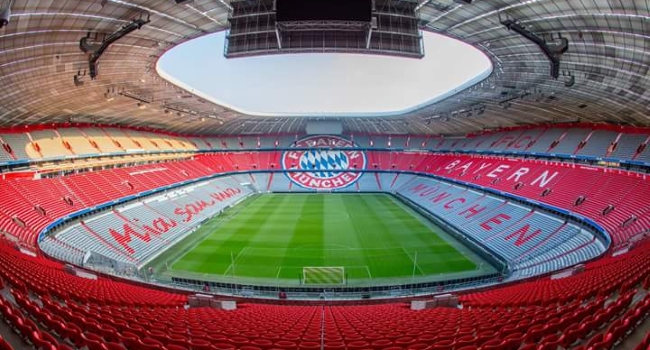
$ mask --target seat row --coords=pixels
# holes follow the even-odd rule
[[[511,128],[468,135],[464,138],[421,135],[344,135],[360,147],[386,149],[425,149],[437,151],[475,151],[526,154],[548,154],[556,156],[582,156],[627,160],[650,163],[650,151],[647,146],[650,139],[650,130],[642,128],[626,128],[605,125],[568,124],[564,125]],[[179,136],[134,129],[109,127],[73,127],[37,128],[26,131],[0,131],[0,142],[4,146],[0,153],[0,162],[20,160],[58,158],[81,155],[126,154],[141,151],[149,152],[172,151],[263,149],[274,149],[292,147],[299,135],[224,136],[220,137]]]
[[[373,157],[379,163],[367,165],[378,170],[413,171],[432,174],[498,190],[531,199],[570,211],[589,218],[602,225],[610,234],[617,245],[644,231],[650,221],[650,213],[646,201],[650,196],[650,181],[645,180],[645,175],[632,172],[536,160],[454,154],[417,154],[397,152],[369,152],[369,157]],[[88,207],[152,189],[221,172],[226,172],[268,169],[279,169],[274,159],[280,156],[280,152],[236,152],[201,155],[192,160],[176,161],[76,174],[59,178],[33,179],[12,179],[0,180],[0,184],[7,194],[0,199],[0,230],[29,242],[33,242],[40,231],[48,224],[57,218]],[[269,176],[266,189],[275,189],[277,183],[280,188],[291,187],[283,176]],[[380,180],[378,185],[384,187]]]
[[[54,236],[49,237],[40,243],[40,248],[52,256],[64,260],[69,255],[76,251],[96,253],[104,257],[125,263],[134,263],[138,265],[165,250],[194,230],[202,221],[215,215],[230,206],[252,194],[252,190],[244,186],[230,177],[226,176],[198,184],[185,187],[143,200],[117,207],[112,210],[69,226]],[[64,250],[64,246],[70,248]]]
[[[497,293],[514,287],[499,287],[482,293],[470,292],[460,297],[464,308],[435,308],[415,312],[403,303],[350,306],[298,306],[240,303],[237,310],[228,311],[204,307],[182,308],[187,298],[178,294],[151,290],[141,302],[133,302],[144,293],[141,287],[117,281],[102,282],[82,279],[71,275],[55,274],[61,285],[43,283],[58,263],[39,257],[22,256],[7,245],[0,245],[0,281],[0,290],[10,290],[12,293],[0,293],[0,309],[4,319],[25,339],[41,349],[87,348],[93,350],[140,349],[162,350],[193,349],[209,350],[224,349],[379,349],[534,349],[541,350],[573,347],[587,349],[610,349],[650,315],[650,274],[648,268],[650,250],[647,242],[624,256],[611,257],[588,265],[585,273],[563,279],[532,281],[520,288],[535,296],[520,295],[521,302],[507,302],[507,293]],[[80,288],[75,279],[87,284],[101,284],[104,295],[99,296],[94,288],[78,293],[64,293],[63,288]],[[586,281],[602,276],[596,290]],[[618,270],[619,280],[608,280],[612,270]],[[551,290],[568,292],[564,294],[546,294]],[[485,303],[472,302],[478,294]],[[116,290],[121,290],[113,298],[106,297]],[[32,277],[39,270],[40,276]]]
[[[597,257],[606,250],[605,244],[590,232],[572,223],[561,220],[549,214],[509,201],[430,178],[422,177],[415,177],[410,181],[397,189],[396,193],[400,194],[454,227],[474,243],[485,247],[491,252],[505,259],[508,263],[510,270],[514,272],[513,278],[519,278],[561,269]],[[582,242],[578,247],[572,242]]]

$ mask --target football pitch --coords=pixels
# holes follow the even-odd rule
[[[176,259],[168,259],[169,272],[243,278],[257,278],[267,280],[289,280],[298,281],[305,278],[304,267],[343,267],[345,280],[365,279],[408,278],[473,271],[483,266],[482,261],[425,218],[389,194],[265,194],[250,198],[230,209],[236,211],[225,219],[221,215],[207,221],[192,236],[205,237],[188,246],[176,253]]]

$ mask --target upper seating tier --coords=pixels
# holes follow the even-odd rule
[[[617,126],[577,124],[515,128],[487,132],[462,138],[456,137],[450,138],[428,135],[343,135],[355,142],[359,147],[381,149],[424,149],[437,151],[492,152],[542,155],[561,157],[586,157],[594,159],[606,159],[627,161],[650,165],[650,150],[647,146],[650,139],[650,129],[621,127]],[[91,126],[63,127],[51,128],[29,128],[25,131],[9,130],[0,132],[0,141],[3,145],[0,155],[0,163],[15,161],[37,160],[81,156],[99,156],[103,154],[132,154],[136,152],[151,152],[215,150],[274,149],[291,147],[301,135],[252,135],[230,136],[176,136],[167,134],[123,128]]]

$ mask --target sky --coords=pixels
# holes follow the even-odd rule
[[[491,62],[482,52],[467,44],[435,33],[423,32],[425,57],[420,59],[367,54],[323,53],[281,54],[225,59],[224,54],[225,31],[200,37],[181,44],[167,51],[158,61],[157,71],[165,79],[210,101],[249,115],[270,116],[311,116],[332,117],[385,116],[405,113],[442,99],[488,77],[492,70]]]

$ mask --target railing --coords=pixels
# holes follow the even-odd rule
[[[463,291],[491,286],[503,282],[503,277],[497,273],[471,278],[423,283],[392,284],[383,286],[363,287],[308,287],[304,286],[298,287],[270,285],[262,286],[255,284],[241,284],[210,282],[201,280],[174,278],[170,281],[150,281],[163,286],[185,289],[203,293],[212,293],[220,295],[247,298],[278,299],[280,292],[285,292],[287,299],[295,300],[347,300],[404,298]]]
[[[604,162],[609,164],[614,163],[617,169],[623,168],[630,171],[645,173],[650,172],[650,163],[628,159],[622,159],[584,155],[553,154],[533,152],[476,150],[442,149],[403,147],[360,147],[354,149],[360,151],[398,152],[407,151],[420,151],[428,153],[437,153],[446,154],[453,153],[473,155],[510,156],[512,157],[540,159],[563,162],[570,162],[595,166],[602,166]],[[54,157],[43,159],[23,159],[0,162],[0,172],[14,169],[18,169],[43,163],[88,159],[100,157],[119,157],[126,154],[133,155],[182,154],[229,153],[262,152],[311,149],[310,148],[272,147],[264,147],[260,148],[221,149],[199,150],[162,150],[134,152],[127,153],[123,152],[85,154],[70,156]],[[340,148],[327,148],[331,150],[337,150]],[[132,162],[139,162],[135,158]]]

